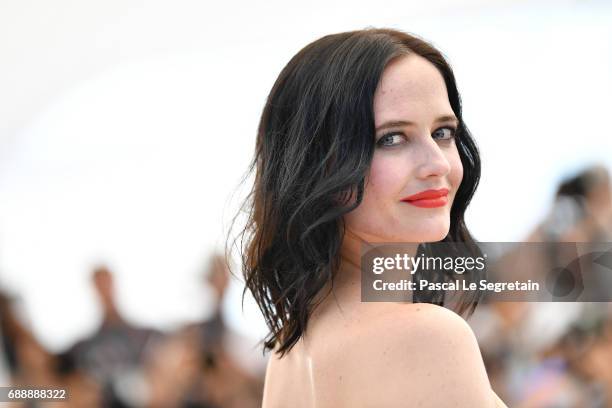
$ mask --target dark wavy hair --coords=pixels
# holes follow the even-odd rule
[[[255,153],[247,173],[255,172],[254,184],[241,209],[248,213],[248,221],[236,240],[240,239],[241,268],[246,282],[245,293],[250,290],[263,314],[270,331],[264,342],[264,352],[276,348],[281,357],[290,350],[304,333],[313,310],[322,300],[314,301],[318,293],[334,277],[340,263],[340,250],[345,231],[343,216],[360,205],[363,197],[365,176],[370,166],[375,146],[374,129],[373,98],[384,69],[391,60],[399,56],[416,54],[426,59],[438,69],[445,81],[450,104],[459,121],[456,142],[465,174],[452,204],[450,230],[444,241],[467,243],[475,255],[479,251],[464,222],[464,213],[478,185],[481,170],[478,150],[462,118],[461,103],[452,70],[439,51],[423,40],[407,33],[390,29],[367,29],[327,35],[309,44],[292,58],[279,75],[266,101],[258,128]],[[472,313],[478,301],[478,294],[466,294],[459,313]],[[422,293],[418,300],[444,305],[444,293]],[[419,248],[427,253],[423,243]]]

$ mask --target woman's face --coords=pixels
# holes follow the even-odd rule
[[[356,209],[345,215],[346,229],[367,242],[433,242],[442,240],[448,233],[450,225],[450,212],[452,203],[463,176],[463,168],[454,138],[457,121],[448,99],[445,83],[441,74],[430,62],[419,56],[412,54],[394,59],[386,67],[374,96],[375,140],[375,150],[371,166],[367,175],[363,201]],[[411,196],[429,189],[437,190],[448,189],[447,197],[405,200]]]

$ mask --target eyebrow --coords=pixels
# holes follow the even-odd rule
[[[388,121],[376,128],[376,132],[380,131],[380,130],[389,128],[407,126],[414,126],[415,122],[400,120],[391,120],[393,121]],[[459,124],[459,120],[453,115],[445,115],[441,116],[434,120],[434,123],[453,122],[457,125]]]

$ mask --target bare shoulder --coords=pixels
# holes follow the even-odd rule
[[[451,310],[439,306],[424,304],[392,304],[382,307],[361,326],[353,344],[346,349],[347,357],[345,361],[351,368],[350,380],[355,382],[349,388],[361,395],[355,396],[360,402],[368,401],[379,406],[405,406],[401,404],[425,407],[451,406],[458,407],[496,407],[495,395],[491,389],[480,351],[474,334],[465,320]],[[355,362],[362,367],[353,366]]]
[[[444,406],[501,408],[505,407],[491,389],[476,339],[470,327],[462,317],[445,308],[429,304],[408,304],[381,303],[363,305],[359,312],[348,316],[334,314],[313,324],[308,336],[300,340],[290,352],[282,358],[272,355],[269,361],[264,392],[264,408],[288,407],[309,408],[315,406],[323,408],[397,407],[418,406],[423,408]]]

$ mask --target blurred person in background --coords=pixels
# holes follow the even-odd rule
[[[102,309],[102,320],[98,329],[91,335],[75,344],[66,351],[66,358],[71,358],[76,369],[93,379],[103,388],[104,404],[109,406],[122,407],[139,406],[142,402],[142,393],[138,386],[141,382],[141,366],[145,350],[160,333],[154,330],[136,327],[125,320],[118,309],[115,300],[114,280],[111,271],[105,266],[100,266],[92,272],[92,282]]]
[[[1,356],[9,371],[11,384],[32,387],[38,386],[63,388],[68,391],[69,400],[55,403],[58,407],[137,407],[160,408],[178,407],[189,408],[255,408],[259,406],[263,385],[263,373],[253,373],[238,364],[240,342],[235,339],[223,320],[221,308],[229,281],[228,269],[222,256],[217,255],[211,258],[206,278],[214,293],[215,299],[211,317],[203,322],[187,326],[175,332],[164,334],[151,330],[134,327],[123,318],[116,305],[112,273],[105,267],[96,268],[92,275],[92,281],[102,308],[102,321],[97,331],[87,338],[79,341],[67,350],[57,355],[47,352],[19,320],[9,297],[0,292],[0,310]],[[44,406],[44,402],[29,401],[12,405],[16,407],[33,407]]]
[[[610,329],[611,315],[601,319],[584,319],[576,320],[558,341],[550,347],[542,351],[541,358],[544,364],[552,362],[556,363],[559,376],[564,376],[574,389],[580,393],[586,402],[579,406],[598,407],[608,407],[612,405],[611,393],[612,387],[612,333]],[[587,308],[593,304],[586,304]],[[588,312],[585,317],[589,316]]]
[[[170,337],[151,353],[151,359],[147,365],[149,377],[152,386],[156,391],[152,398],[151,406],[174,406],[212,408],[257,408],[261,400],[263,387],[263,371],[249,371],[240,358],[255,351],[245,343],[247,342],[227,327],[223,317],[222,306],[229,285],[230,273],[224,257],[218,254],[213,254],[208,263],[205,274],[205,279],[214,296],[214,301],[210,317],[202,322],[189,325]]]
[[[610,391],[612,386],[612,342],[611,319],[609,315],[605,320],[593,321],[578,319],[553,343],[536,351],[531,357],[531,364],[519,373],[515,373],[516,378],[516,391],[517,407],[523,408],[540,407],[570,408],[577,407],[604,408],[612,406]]]
[[[8,297],[1,288],[0,291],[0,386],[8,386],[11,381],[11,374],[9,360],[12,356],[11,349],[4,338],[6,334],[6,329],[10,325],[5,322],[7,318],[8,312]]]
[[[5,347],[4,344],[2,328],[0,323],[0,386],[8,386],[10,379],[8,365],[4,351]]]
[[[215,296],[212,317],[190,329],[197,331],[199,335],[200,350],[204,363],[203,389],[208,391],[212,399],[220,407],[259,407],[263,391],[263,381],[265,360],[252,357],[256,351],[252,345],[244,338],[238,335],[225,324],[222,313],[222,307],[227,291],[231,274],[224,256],[220,254],[215,254],[211,257],[205,276],[207,283],[213,290]],[[244,361],[247,357],[251,361]]]
[[[603,165],[593,165],[562,181],[557,189],[552,207],[546,219],[530,236],[530,240],[570,242],[601,242],[612,241],[612,186],[608,170]]]
[[[2,350],[0,350],[8,366],[10,379],[9,384],[2,384],[20,387],[28,387],[39,388],[60,387],[60,384],[55,375],[56,358],[42,346],[25,326],[17,313],[13,299],[4,293],[0,292],[0,331],[2,335]],[[43,403],[36,401],[19,402],[14,406],[27,407],[41,407]]]
[[[223,303],[229,283],[230,274],[224,258],[220,255],[214,254],[210,259],[208,267],[204,275],[207,284],[212,290],[214,298],[211,317],[193,327],[199,329],[201,347],[204,352],[209,354],[209,359],[215,359],[216,355],[222,352],[225,337],[228,333],[228,329],[224,321],[223,314]]]
[[[494,367],[492,382],[499,383],[500,391],[511,404],[522,407],[603,407],[612,405],[612,383],[610,379],[610,368],[612,339],[602,327],[608,327],[612,316],[609,302],[556,302],[538,303],[516,302],[498,302],[479,309],[481,321],[476,329],[487,366]],[[527,242],[541,243],[546,249],[535,259],[531,256],[523,266],[533,271],[543,273],[552,267],[580,256],[572,242],[579,242],[588,254],[591,245],[612,240],[612,190],[609,173],[602,165],[593,165],[563,180],[558,187],[549,213],[527,238]],[[611,271],[599,273],[589,267],[593,263],[581,261],[579,272],[607,297],[612,289]],[[507,266],[516,267],[521,264],[520,251],[516,250],[504,255]],[[591,293],[594,300],[598,293]]]
[[[69,397],[66,401],[59,405],[58,408],[74,408],[89,407],[93,408],[97,407],[108,406],[102,404],[104,403],[101,385],[97,382],[93,376],[77,366],[74,360],[74,356],[69,353],[60,353],[56,359],[57,362],[55,371],[58,383],[60,387],[67,390]]]
[[[199,340],[199,349],[203,364],[202,390],[209,394],[209,399],[220,407],[258,407],[262,397],[264,365],[257,366],[262,360],[243,361],[257,352],[246,339],[240,336],[227,326],[223,317],[223,304],[230,281],[230,272],[224,256],[220,254],[212,254],[205,275],[206,282],[213,291],[215,298],[212,315],[209,319],[188,328]]]
[[[236,342],[231,340],[232,334],[223,319],[222,306],[229,282],[230,275],[223,256],[215,254],[210,258],[205,275],[206,282],[212,290],[214,300],[210,318],[199,323],[191,324],[155,343],[147,353],[145,364],[146,379],[149,397],[146,406],[150,408],[166,407],[203,408],[258,408],[263,386],[263,375],[250,373],[236,361]]]
[[[143,363],[143,377],[145,381],[144,396],[142,406],[149,408],[195,407],[202,408],[215,408],[216,406],[208,404],[205,398],[193,398],[191,394],[194,386],[198,386],[202,365],[199,353],[199,345],[196,337],[187,335],[183,330],[157,339],[147,351]]]

